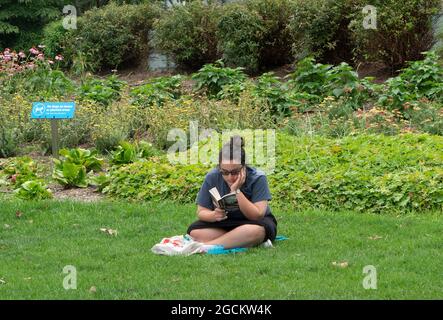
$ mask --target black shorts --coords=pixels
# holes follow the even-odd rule
[[[254,221],[255,220],[235,219],[227,219],[222,221],[214,222],[207,222],[199,220],[194,222],[188,227],[187,234],[190,234],[192,230],[196,229],[213,228],[218,228],[230,231],[239,226],[247,224],[253,224],[263,226],[265,230],[265,236],[264,243],[269,239],[274,242],[277,234],[277,222],[275,218],[271,213],[260,220]]]

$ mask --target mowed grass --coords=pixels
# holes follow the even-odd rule
[[[241,254],[221,255],[201,255],[168,257],[151,254],[150,248],[164,237],[186,233],[187,226],[195,219],[195,206],[169,203],[154,203],[132,204],[120,202],[77,203],[73,202],[30,202],[2,201],[0,208],[0,299],[443,299],[443,215],[439,213],[414,214],[398,216],[371,215],[346,212],[334,213],[317,211],[295,212],[288,210],[274,212],[279,222],[279,234],[287,236],[289,240],[276,242],[273,249],[255,248]],[[68,265],[76,266],[77,274],[77,290],[63,289],[63,268]],[[371,264],[377,269],[377,290],[363,288],[363,267]],[[99,228],[110,228],[119,231],[117,236],[107,235]],[[332,265],[334,261],[338,263],[347,262],[348,266],[344,268]],[[18,210],[22,213],[20,218],[15,217]]]

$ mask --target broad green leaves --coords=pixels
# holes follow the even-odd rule
[[[103,164],[103,160],[96,157],[96,152],[79,148],[68,150],[64,149],[60,150],[60,154],[65,158],[61,160],[57,159],[53,159],[54,165],[53,178],[62,185],[66,187],[70,187],[77,186],[75,187],[85,188],[88,186],[87,173],[91,171],[97,171],[101,170]]]

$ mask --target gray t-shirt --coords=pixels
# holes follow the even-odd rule
[[[247,199],[253,203],[264,200],[271,200],[271,196],[267,180],[265,173],[260,170],[246,166],[246,181],[240,189]],[[199,191],[196,200],[196,204],[211,210],[215,209],[210,195],[209,190],[215,187],[219,190],[221,197],[229,193],[230,189],[228,185],[224,180],[218,168],[213,168],[206,176],[203,184]],[[247,219],[239,209],[228,213],[228,219]],[[271,211],[268,204],[265,215],[270,215]]]

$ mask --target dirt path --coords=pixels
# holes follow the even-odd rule
[[[106,196],[99,192],[94,188],[90,187],[86,188],[75,188],[65,189],[61,186],[56,184],[52,184],[48,186],[51,190],[55,200],[70,200],[84,202],[94,202],[106,199]]]

